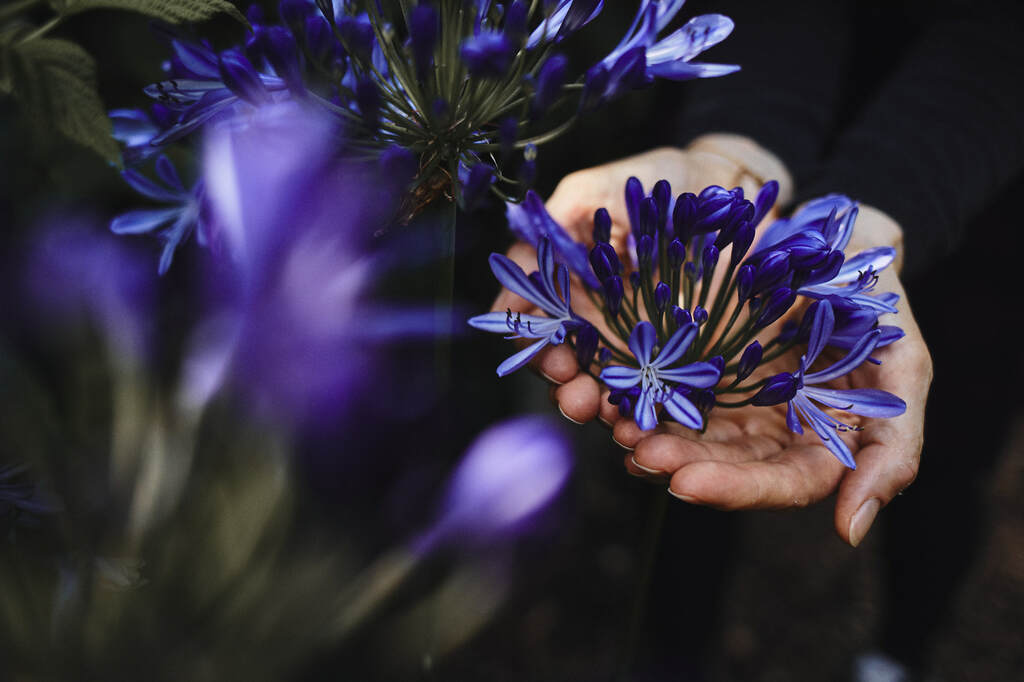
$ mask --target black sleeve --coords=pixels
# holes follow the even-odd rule
[[[914,277],[960,242],[966,225],[1024,168],[1024,8],[1015,0],[1011,2],[963,5],[954,3],[928,23],[903,59],[894,64],[890,74],[879,73],[881,87],[839,137],[813,182],[798,187],[798,200],[838,191],[885,211],[902,225],[905,235],[906,259],[905,276]],[[1007,225],[990,229],[1012,229]]]
[[[853,35],[853,3],[847,1],[795,0],[788,2],[745,2],[687,3],[688,15],[717,11],[735,20],[735,30],[724,42],[696,59],[703,61],[740,64],[741,71],[727,76],[687,83],[679,119],[679,140],[684,144],[700,134],[712,132],[740,133],[753,139],[780,158],[789,169],[798,188],[814,170],[835,127],[850,64]]]

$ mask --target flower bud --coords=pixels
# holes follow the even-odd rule
[[[702,265],[705,275],[710,276],[717,265],[719,258],[719,249],[713,244],[707,246],[704,250],[702,256]]]
[[[609,314],[614,318],[619,314],[621,304],[624,294],[623,280],[620,275],[614,275],[603,281],[602,285]]]
[[[699,325],[703,325],[709,319],[709,315],[706,309],[698,305],[694,307],[693,314],[693,321]]]
[[[682,266],[685,260],[686,254],[686,249],[682,242],[678,239],[673,239],[668,248],[669,265],[672,270],[676,270]]]
[[[232,92],[239,97],[253,104],[258,105],[268,102],[270,98],[269,94],[259,75],[248,59],[236,47],[224,51],[220,56],[218,62],[221,79]]]
[[[636,234],[638,239],[643,236],[649,236],[654,237],[657,235],[658,217],[658,209],[657,204],[654,199],[650,197],[646,197],[640,202],[638,214],[639,218],[638,224],[635,229]]]
[[[752,243],[755,235],[755,225],[751,222],[745,222],[737,231],[733,239],[730,262],[733,268],[743,259]]]
[[[577,359],[581,368],[588,368],[597,350],[599,342],[599,336],[596,328],[588,324],[581,328],[577,334],[576,343]]]
[[[652,236],[645,234],[638,239],[636,249],[637,256],[639,267],[641,271],[649,272],[652,266],[655,243]]]
[[[744,265],[739,268],[736,275],[737,283],[737,293],[740,305],[750,297],[753,292],[753,285],[755,273],[755,268],[751,265]]]
[[[697,205],[697,199],[695,195],[691,193],[683,193],[677,198],[672,217],[673,227],[675,238],[679,240],[684,244],[691,238],[694,232],[694,224],[696,219]]]
[[[681,328],[693,322],[692,318],[689,311],[678,306],[673,306],[672,311],[677,328]]]
[[[595,275],[599,281],[603,282],[607,279],[613,276],[618,275],[621,270],[621,266],[614,248],[606,242],[597,242],[590,253],[589,259]]]
[[[612,221],[609,213],[606,208],[598,208],[594,215],[594,221],[593,236],[595,243],[606,243],[610,242],[611,236]]]
[[[799,387],[797,379],[791,373],[781,373],[770,378],[760,391],[751,398],[751,404],[759,406],[770,406],[787,402],[795,396]]]
[[[739,361],[736,373],[736,379],[737,383],[748,377],[754,371],[761,361],[763,353],[763,349],[760,343],[755,340],[744,351]]]
[[[409,14],[409,40],[417,77],[421,80],[425,79],[433,65],[434,59],[433,54],[438,39],[439,29],[438,13],[434,7],[426,3],[422,3],[415,6]]]
[[[796,292],[786,287],[779,287],[771,293],[761,309],[755,321],[755,328],[762,328],[771,324],[780,318],[792,306],[796,299]]]
[[[531,105],[531,114],[535,119],[544,114],[555,101],[561,93],[566,80],[568,65],[568,60],[563,54],[553,54],[541,67],[537,80],[537,85]]]
[[[655,306],[659,313],[662,313],[666,310],[671,298],[671,289],[665,282],[659,282],[655,289],[654,294]]]

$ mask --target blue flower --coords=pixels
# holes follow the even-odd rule
[[[163,182],[163,186],[130,168],[122,172],[122,176],[129,185],[143,196],[170,205],[164,208],[134,210],[116,217],[109,226],[115,234],[139,234],[157,231],[157,235],[164,243],[158,267],[159,274],[164,274],[170,266],[175,251],[180,243],[199,225],[200,243],[205,243],[208,237],[206,226],[202,218],[202,206],[203,186],[201,181],[189,190],[183,185],[172,163],[164,156],[159,156],[155,166],[157,175]]]
[[[838,434],[847,431],[860,429],[838,420],[823,411],[815,403],[865,417],[894,417],[904,413],[906,406],[904,401],[888,392],[877,389],[831,389],[820,386],[845,375],[857,368],[866,360],[878,345],[882,332],[876,329],[868,332],[854,345],[845,357],[827,368],[808,374],[807,370],[815,362],[833,333],[835,322],[834,310],[827,299],[818,303],[813,320],[807,353],[801,357],[800,366],[797,372],[780,374],[773,377],[751,400],[753,405],[766,406],[787,402],[787,424],[792,432],[803,434],[800,418],[812,428],[826,446],[843,464],[852,469],[857,468],[851,452]]]
[[[620,366],[609,366],[602,371],[600,377],[612,389],[624,390],[640,386],[641,390],[634,409],[634,420],[641,429],[648,430],[657,426],[656,404],[662,404],[673,418],[688,428],[699,429],[703,424],[701,413],[686,396],[689,388],[710,388],[717,384],[721,375],[721,369],[709,362],[698,362],[680,367],[671,367],[682,358],[697,335],[699,325],[691,323],[678,329],[659,351],[656,358],[651,359],[657,342],[657,334],[651,322],[641,321],[634,328],[629,340],[629,348],[639,363],[639,368]]]
[[[609,55],[588,71],[583,99],[585,106],[592,106],[612,99],[624,91],[643,87],[657,78],[679,80],[726,75],[740,69],[735,65],[701,63],[690,61],[702,52],[725,39],[732,31],[734,24],[729,18],[718,14],[711,14],[694,17],[683,26],[659,41],[657,36],[672,20],[683,4],[683,0],[671,0],[664,2],[644,0],[632,24],[619,44]]]
[[[471,318],[469,324],[478,329],[491,332],[509,334],[508,338],[539,339],[523,350],[510,357],[500,364],[497,370],[498,376],[504,376],[522,367],[547,345],[561,345],[570,333],[589,324],[574,314],[571,308],[568,270],[564,264],[556,264],[551,243],[547,238],[542,238],[537,247],[539,272],[528,277],[520,267],[508,258],[500,254],[491,254],[490,265],[496,277],[505,288],[521,296],[546,312],[550,317],[544,317],[508,312],[493,312]]]
[[[517,47],[512,42],[504,33],[496,31],[484,31],[479,34],[466,39],[462,44],[460,51],[460,55],[469,72],[472,76],[499,78],[505,75],[509,68]]]

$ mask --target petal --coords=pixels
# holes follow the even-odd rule
[[[831,285],[847,284],[856,281],[862,272],[870,267],[876,271],[880,271],[892,263],[897,252],[891,247],[878,247],[863,251],[846,260],[837,276],[827,283]]]
[[[657,359],[650,365],[656,368],[660,368],[665,367],[679,360],[686,352],[696,337],[698,329],[698,324],[692,323],[684,325],[678,329],[660,350]]]
[[[849,373],[861,365],[877,347],[881,332],[876,329],[864,335],[845,357],[824,370],[806,375],[803,380],[806,385],[825,383],[839,377]]]
[[[819,437],[827,448],[846,466],[851,469],[856,469],[856,464],[849,448],[833,427],[834,422],[818,408],[809,402],[806,397],[798,395],[794,401],[797,409],[811,428]]]
[[[653,325],[647,321],[641,321],[634,328],[630,336],[628,344],[630,350],[641,365],[650,365],[651,357],[654,348],[657,342],[657,334]]]
[[[493,312],[476,316],[471,318],[467,321],[470,326],[488,332],[505,334],[511,331],[508,323],[509,319],[508,313],[504,312]]]
[[[878,389],[855,389],[839,390],[808,386],[802,390],[808,397],[827,406],[855,414],[868,417],[881,417],[886,418],[898,416],[904,413],[906,409],[906,404],[903,400],[892,394]]]
[[[497,369],[497,374],[502,377],[523,367],[549,343],[548,339],[544,338],[511,356],[501,363]]]
[[[641,430],[651,430],[658,425],[656,407],[649,390],[647,391],[642,391],[635,408],[634,413],[634,421]]]
[[[803,435],[804,431],[798,417],[792,401],[787,403],[787,412],[786,419],[788,428],[794,433]]]
[[[653,76],[678,81],[700,78],[707,78],[723,76],[740,70],[740,65],[680,61],[662,62],[651,62],[648,57],[648,73]]]
[[[148,198],[161,202],[174,203],[180,203],[183,199],[183,192],[171,190],[161,186],[145,176],[131,169],[126,169],[121,174],[122,178],[137,192]]]
[[[682,367],[658,371],[658,377],[663,380],[681,384],[695,388],[710,388],[717,384],[721,377],[721,372],[717,366],[709,362],[698,362]]]
[[[561,306],[550,300],[529,278],[518,265],[502,254],[492,253],[489,259],[492,271],[500,283],[506,288],[553,315],[561,315]]]
[[[113,219],[110,225],[111,231],[117,234],[139,234],[149,232],[165,224],[176,220],[181,212],[180,208],[170,208],[168,209],[155,209],[130,211]]]
[[[600,375],[601,380],[611,388],[622,389],[628,389],[640,383],[641,379],[641,373],[639,369],[625,366],[611,365],[604,368]]]
[[[811,366],[818,357],[834,331],[835,317],[831,303],[827,300],[821,300],[817,304],[808,342],[807,365]]]
[[[668,400],[663,403],[666,409],[673,418],[681,424],[692,429],[700,429],[703,425],[703,419],[701,414],[694,404],[678,391],[672,391],[671,395]]]
[[[648,62],[678,60],[688,61],[702,52],[725,39],[733,31],[735,24],[731,19],[721,14],[708,14],[692,18],[687,23],[652,46],[648,50]]]

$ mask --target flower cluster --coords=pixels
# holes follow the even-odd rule
[[[876,389],[833,389],[824,386],[869,361],[874,350],[903,336],[899,327],[879,324],[879,315],[896,312],[896,294],[874,292],[879,272],[894,260],[895,250],[884,246],[846,257],[858,210],[852,200],[835,194],[811,202],[791,216],[757,229],[776,201],[778,184],[770,181],[750,201],[740,188],[706,187],[702,192],[673,195],[668,181],[659,181],[648,194],[636,177],[625,185],[625,200],[630,223],[625,262],[612,243],[612,219],[604,208],[595,213],[591,249],[573,239],[546,211],[542,201],[532,192],[522,204],[508,206],[508,219],[515,234],[538,249],[538,271],[529,275],[503,255],[491,255],[491,268],[502,285],[538,307],[545,316],[499,311],[471,318],[471,326],[517,338],[539,339],[498,366],[499,376],[523,366],[546,345],[573,342],[581,368],[597,376],[610,390],[609,400],[646,431],[667,418],[693,429],[703,429],[713,408],[787,405],[787,423],[792,432],[803,433],[801,418],[845,465],[855,467],[850,450],[836,433],[856,428],[824,412],[819,405],[867,417],[893,417],[905,411],[903,400]],[[774,360],[791,356],[799,343],[807,347],[794,371],[764,376]],[[572,308],[571,290],[590,300],[601,319],[585,319]],[[816,371],[810,370],[828,346],[844,354],[835,364]],[[729,394],[747,395],[741,400],[729,400]]]
[[[196,230],[201,244],[211,240],[212,222],[203,211],[203,178],[183,184],[163,151],[214,122],[242,125],[265,105],[286,102],[322,109],[344,124],[345,135],[323,142],[340,154],[377,159],[409,185],[396,220],[407,220],[433,202],[457,200],[467,210],[479,205],[491,194],[521,197],[535,175],[536,146],[565,133],[581,113],[660,78],[677,80],[724,75],[739,67],[691,61],[703,51],[727,37],[734,23],[717,13],[696,17],[664,36],[684,0],[643,0],[621,42],[603,59],[573,79],[568,57],[559,50],[561,43],[600,15],[604,0],[551,0],[544,2],[477,0],[354,2],[346,0],[280,0],[277,21],[270,20],[256,4],[247,13],[251,28],[242,44],[221,50],[166,32],[172,57],[165,64],[166,78],[144,89],[154,102],[149,109],[111,111],[115,137],[124,145],[125,178],[140,194],[165,206],[121,215],[111,226],[116,233],[156,233],[165,243],[159,270],[165,272],[178,245]],[[154,158],[158,184],[138,171],[138,166]]]

